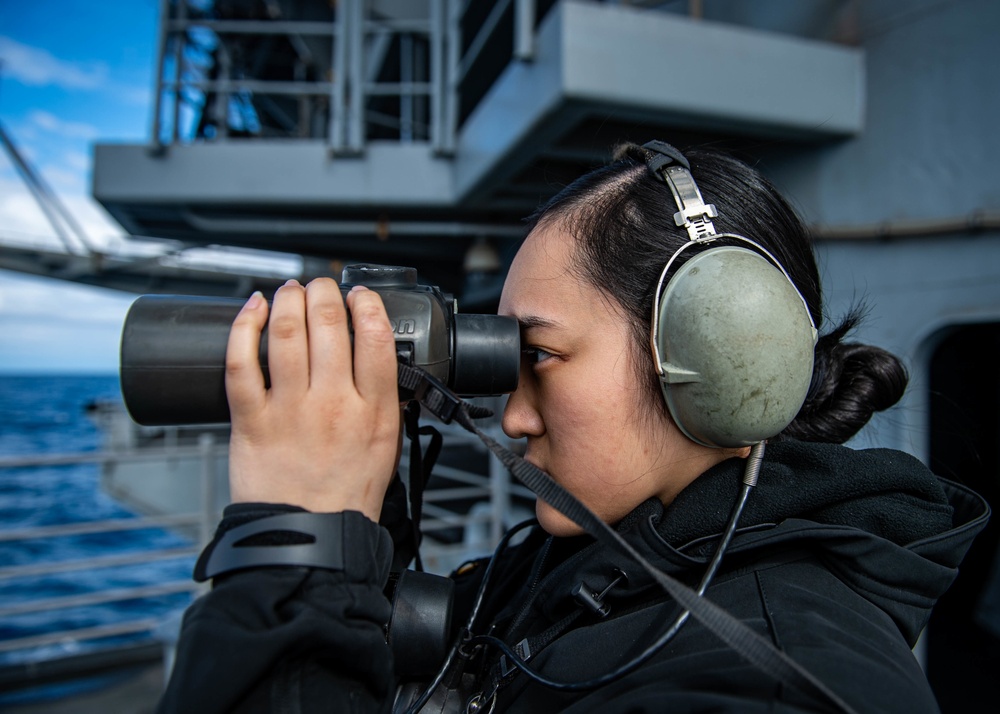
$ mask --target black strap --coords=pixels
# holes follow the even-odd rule
[[[411,440],[409,476],[409,509],[414,541],[416,545],[414,556],[416,570],[423,571],[423,565],[419,547],[421,540],[420,526],[422,515],[423,494],[443,444],[442,436],[437,430],[429,426],[419,427],[420,403],[410,401],[404,409],[404,423],[406,435]],[[422,451],[420,436],[431,436],[426,452]]]
[[[344,570],[343,532],[351,513],[314,513],[305,511],[264,517],[230,529],[206,547],[195,566],[194,578],[198,583],[235,570],[270,566],[299,566],[337,570]],[[307,541],[290,544],[280,544],[280,534],[292,533]],[[245,544],[249,539],[270,541],[263,544]]]
[[[419,402],[444,423],[451,423],[460,407],[464,410],[467,418],[475,419],[493,416],[493,411],[487,408],[467,403],[456,395],[441,382],[423,370],[401,362],[397,365],[398,383],[400,388],[411,395],[413,399]]]
[[[420,401],[435,414],[433,405],[442,405],[448,421],[454,420],[470,432],[475,433],[516,479],[555,509],[572,520],[597,540],[613,546],[643,567],[658,584],[708,629],[752,664],[779,681],[821,702],[827,711],[855,713],[851,707],[812,674],[743,623],[689,587],[653,566],[615,531],[548,475],[497,442],[474,424],[473,407],[454,395],[435,379],[425,373],[418,379],[423,385],[417,390],[425,396]],[[401,375],[405,365],[400,365]]]

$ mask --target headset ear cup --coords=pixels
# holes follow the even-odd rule
[[[795,418],[805,399],[812,373],[816,333],[803,300],[784,273],[762,256],[745,248],[725,246],[707,250],[689,259],[671,278],[660,300],[656,341],[661,361],[661,387],[672,418],[684,434],[699,444],[715,447],[745,447],[777,435]]]

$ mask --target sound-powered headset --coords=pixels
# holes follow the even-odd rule
[[[670,415],[685,436],[702,445],[721,448],[750,446],[777,435],[789,425],[802,407],[811,381],[817,332],[806,303],[782,265],[768,250],[750,238],[730,233],[717,234],[711,219],[718,216],[715,204],[705,204],[683,154],[668,144],[653,140],[642,147],[651,152],[646,167],[669,187],[676,203],[675,224],[687,230],[689,240],[671,255],[660,275],[653,303],[650,342],[654,363]],[[698,250],[667,280],[670,270],[683,253]],[[708,248],[724,238],[746,246],[720,245]]]

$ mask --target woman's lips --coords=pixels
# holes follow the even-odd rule
[[[539,462],[526,453],[523,459],[531,465],[548,474],[549,473],[543,464]]]

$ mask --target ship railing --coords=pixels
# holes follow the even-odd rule
[[[101,569],[115,572],[173,560],[187,560],[192,566],[196,555],[212,535],[228,496],[217,492],[217,470],[229,447],[213,433],[202,433],[196,443],[120,448],[89,452],[0,457],[0,476],[12,469],[95,464],[105,470],[132,463],[191,459],[197,466],[202,501],[189,513],[138,516],[51,525],[0,529],[0,544],[47,540],[86,535],[112,535],[147,529],[161,529],[191,536],[185,545],[58,561],[0,566],[0,587],[21,580]],[[40,672],[50,671],[49,679],[70,679],[83,673],[94,674],[97,660],[106,668],[130,666],[162,649],[163,662],[170,662],[177,623],[175,606],[173,615],[139,618],[85,627],[59,628],[34,635],[0,639],[0,659],[17,665],[0,665],[0,691],[42,683]],[[512,484],[507,472],[491,455],[487,474],[439,465],[433,471],[449,485],[425,491],[421,529],[425,536],[421,551],[426,570],[445,574],[469,557],[488,554],[514,515],[513,500],[534,498],[526,489]],[[0,603],[0,629],[20,616],[36,616],[79,608],[187,594],[194,598],[204,587],[187,578],[128,587],[109,586],[93,592]],[[94,649],[94,658],[75,654],[61,659],[80,663],[71,666],[33,661],[54,648],[74,653]],[[440,425],[447,447],[476,438],[452,427]],[[404,454],[399,471],[407,474],[408,460]],[[451,539],[435,537],[451,531]],[[119,659],[107,654],[120,649]],[[164,631],[165,623],[172,622],[172,630]],[[454,532],[464,534],[456,542]]]
[[[328,20],[305,20],[277,15],[267,19],[222,19],[190,7],[185,0],[161,0],[152,132],[153,151],[162,151],[165,145],[197,141],[221,141],[233,138],[324,138],[333,154],[361,154],[370,136],[389,137],[402,143],[426,142],[440,155],[453,153],[461,114],[460,97],[464,84],[479,67],[490,67],[472,83],[489,85],[494,79],[488,73],[497,71],[492,62],[479,63],[487,47],[494,51],[500,41],[505,55],[526,62],[533,57],[537,9],[535,0],[476,0],[477,18],[489,2],[489,9],[478,23],[469,23],[470,0],[429,0],[423,16],[376,16],[373,3],[362,0],[340,0]],[[288,42],[289,52],[281,56],[282,72],[276,78],[274,41]],[[475,30],[467,44],[463,44],[463,28]],[[260,112],[268,114],[267,126],[262,126]]]
[[[36,526],[0,529],[0,548],[15,543],[36,543],[83,536],[123,536],[133,532],[155,529],[199,534],[197,540],[179,540],[177,545],[55,561],[0,566],[0,587],[58,575],[99,570],[108,574],[104,580],[109,583],[124,579],[140,583],[150,578],[141,571],[148,564],[187,560],[191,565],[217,520],[216,514],[203,509],[191,513],[136,516]],[[0,639],[0,659],[15,664],[29,664],[53,651],[76,653],[101,646],[114,638],[117,643],[134,644],[136,638],[152,641],[163,624],[163,617],[143,616],[84,627],[57,627],[37,634]],[[0,622],[5,630],[12,631],[18,617],[33,616],[33,626],[47,614],[56,623],[75,609],[116,605],[142,600],[161,599],[179,594],[196,595],[203,587],[188,578],[124,586],[111,585],[80,593],[0,603]],[[211,475],[216,453],[226,446],[198,444],[193,447],[176,447],[163,449],[115,450],[0,457],[0,477],[9,470],[93,464],[106,469],[124,463],[188,457],[199,458],[208,463],[202,478]],[[4,678],[0,686],[10,688],[13,684]]]

